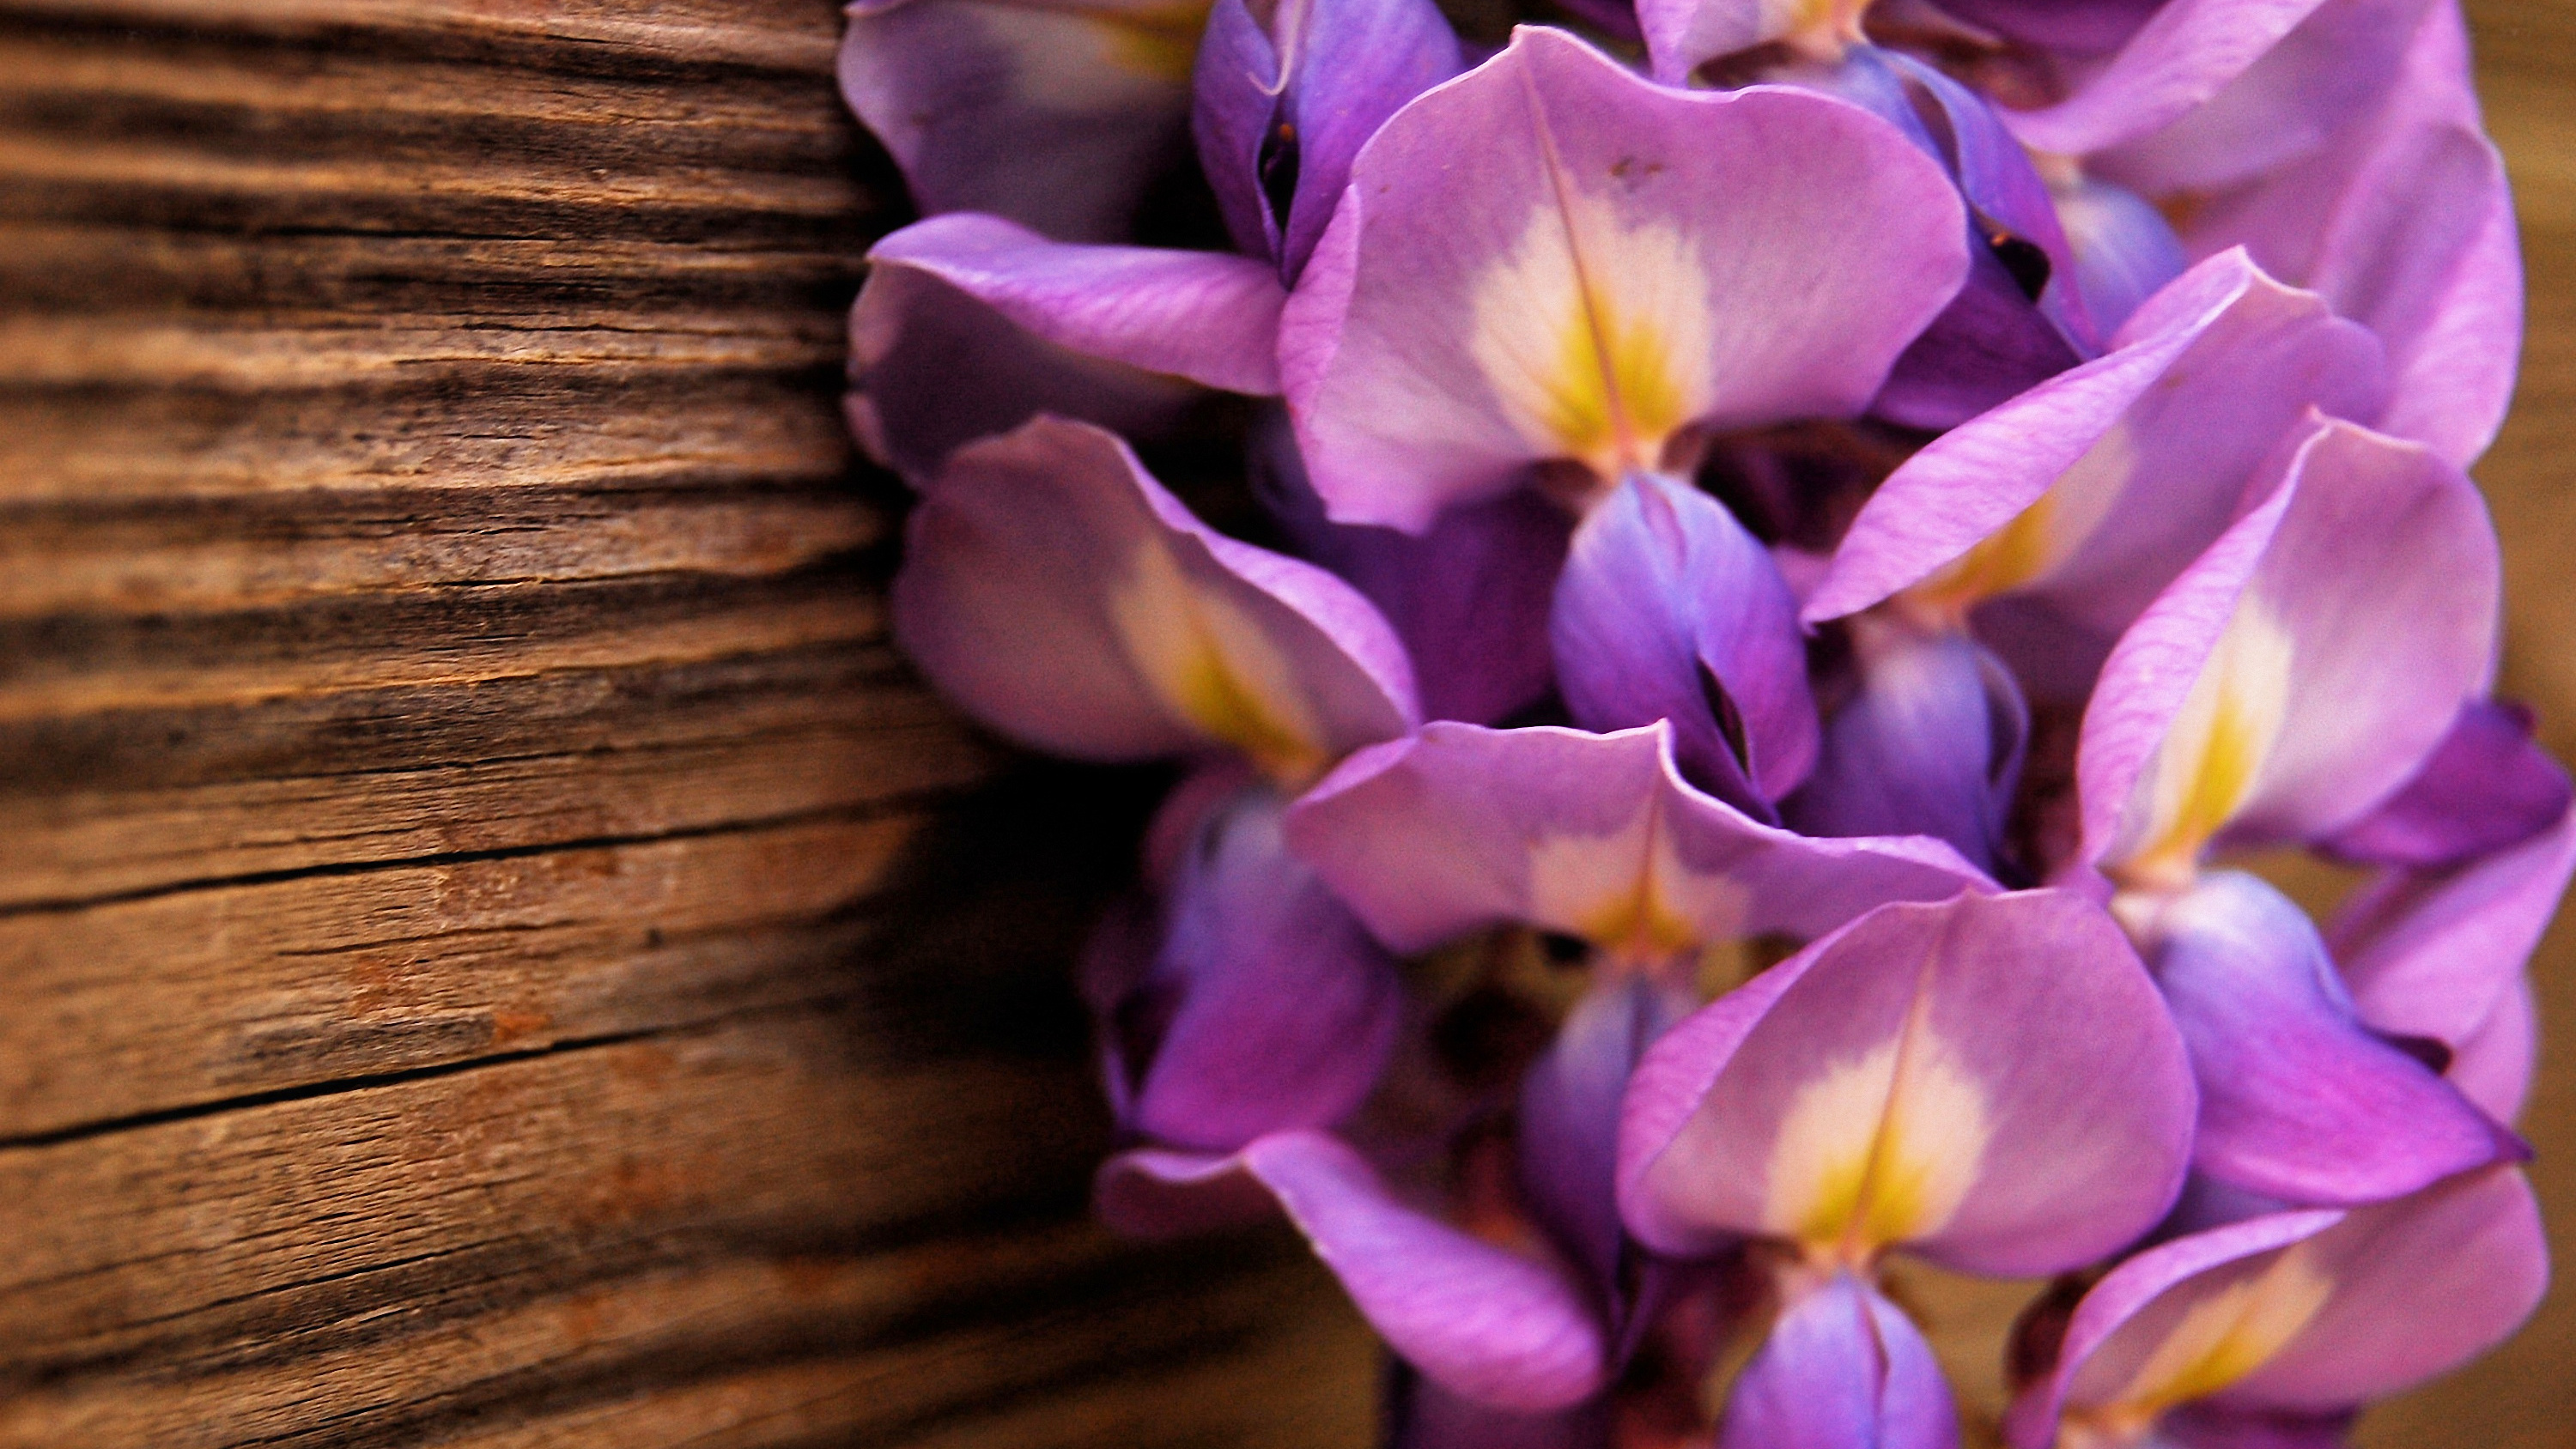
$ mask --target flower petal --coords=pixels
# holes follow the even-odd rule
[[[1182,150],[1190,68],[1206,6],[1167,0],[1079,5],[1023,5],[994,0],[852,5],[838,61],[841,87],[853,110],[894,155],[923,213],[989,210],[1068,240],[1107,240],[1122,234],[1137,203],[1163,163]]]
[[[1719,1431],[1717,1449],[1952,1449],[1959,1443],[1958,1418],[1950,1391],[1928,1344],[1903,1312],[1848,1273],[1838,1275],[1790,1303],[1733,1387]]]
[[[1624,1090],[1646,1047],[1692,1010],[1689,994],[1633,975],[1622,978],[1606,972],[1578,1001],[1553,1042],[1524,1076],[1519,1099],[1517,1150],[1521,1191],[1532,1212],[1568,1254],[1590,1271],[1607,1300],[1618,1299],[1622,1236],[1615,1191],[1617,1130]]]
[[[1204,169],[1237,244],[1248,254],[1272,257],[1290,281],[1302,270],[1348,181],[1351,160],[1382,123],[1408,100],[1461,70],[1460,46],[1446,19],[1430,0],[1288,0],[1273,7],[1266,27],[1242,0],[1216,0],[1195,78],[1194,129]]]
[[[1566,557],[1571,521],[1565,511],[1531,491],[1451,509],[1426,533],[1418,536],[1376,526],[1332,523],[1310,488],[1283,413],[1274,429],[1259,434],[1255,454],[1255,487],[1303,556],[1333,570],[1376,604],[1404,642],[1414,665],[1424,716],[1489,724],[1530,707],[1550,690],[1553,674],[1547,631],[1554,587]]]
[[[1039,748],[1089,759],[1133,759],[1230,747],[1290,781],[1306,778],[1355,746],[1401,733],[1416,720],[1408,665],[1392,633],[1362,597],[1322,570],[1215,535],[1152,480],[1116,437],[1086,425],[1041,417],[1008,435],[962,448],[910,518],[906,558],[892,594],[896,638],[939,687],[993,728]]]
[[[2079,177],[2056,193],[2055,204],[2073,259],[2073,279],[2092,321],[2104,336],[2116,334],[2142,303],[2187,270],[2188,258],[2170,223],[2149,202],[2127,189],[2096,179]]]
[[[974,439],[1006,433],[1042,412],[1092,422],[1126,436],[1149,439],[1168,432],[1204,393],[1183,379],[1076,352],[1028,332],[982,301],[921,269],[888,264],[875,269],[862,287],[850,317],[850,392],[844,406],[853,432],[870,456],[919,487],[935,476],[951,452]]]
[[[2085,719],[2078,758],[2085,856],[2132,885],[2184,882],[2206,844],[2223,833],[2232,841],[2311,839],[2347,824],[2414,774],[2468,701],[2483,694],[2492,666],[2500,586],[2496,541],[2473,484],[2426,450],[2340,423],[2319,426],[2293,454],[2274,497],[2239,522],[2152,605],[2112,651]]]
[[[1397,951],[1418,951],[1495,924],[1527,924],[1652,958],[1767,932],[1818,935],[1887,899],[1943,899],[1963,888],[1986,888],[1983,877],[1945,845],[1922,839],[1814,840],[1761,824],[1686,784],[1671,757],[1669,728],[1659,725],[1604,736],[1551,727],[1500,731],[1436,721],[1408,739],[1360,753],[1298,801],[1288,817],[1289,844]]]
[[[2050,1273],[2088,1262],[2145,1232],[2170,1206],[2182,1182],[2195,1100],[2181,1040],[2118,927],[2081,897],[2050,891],[1885,906],[1795,956],[1663,1038],[1638,1070],[1622,1125],[1621,1207],[1633,1234],[1658,1251],[1687,1254],[1743,1233],[1787,1237],[1823,1259],[1860,1263],[1897,1244],[1962,1270],[2008,1277]]]
[[[1428,1378],[1463,1398],[1489,1407],[1527,1413],[1568,1408],[1592,1396],[1608,1376],[1609,1348],[1598,1311],[1589,1294],[1559,1265],[1526,1258],[1464,1233],[1401,1202],[1352,1148],[1320,1132],[1286,1132],[1259,1139],[1225,1162],[1272,1193],[1387,1344]]]
[[[1375,1081],[1402,1023],[1405,999],[1395,964],[1318,880],[1286,854],[1280,835],[1281,800],[1267,788],[1254,787],[1208,818],[1172,886],[1161,945],[1144,985],[1111,1006],[1111,1025],[1148,1016],[1163,1020],[1123,1126],[1178,1147],[1228,1152],[1269,1131],[1332,1125],[1358,1105]]]
[[[2028,1449],[2052,1443],[2059,1418],[2130,1421],[2201,1400],[2218,1411],[2329,1414],[2407,1388],[2462,1364],[2507,1336],[2537,1305],[2546,1280],[2546,1251],[2535,1203],[2520,1171],[2502,1166],[2447,1181],[2414,1195],[2345,1212],[2288,1212],[2239,1222],[2162,1244],[2124,1263],[2091,1290],[2072,1318],[2053,1377],[2025,1392],[2009,1422],[2011,1442]]]
[[[1057,243],[1000,217],[966,213],[935,217],[904,228],[881,240],[869,253],[872,267],[905,267],[929,274],[988,305],[1019,327],[1070,350],[1224,389],[1260,395],[1277,392],[1276,344],[1279,312],[1286,295],[1269,266],[1245,258],[1213,252]]]
[[[2224,1182],[2295,1204],[2349,1204],[2392,1197],[2461,1171],[2527,1155],[2527,1148],[2418,1060],[2363,1028],[2304,912],[2258,879],[2219,871],[2165,908],[2155,921],[2150,964],[2187,1044],[2200,1088],[2200,1116],[2193,1149],[2194,1168]]]
[[[2082,80],[2066,99],[2040,109],[2007,113],[2014,131],[2035,150],[2071,155],[2095,151],[2162,128],[2217,92],[2275,45],[2317,6],[2320,0],[2170,0],[2155,10],[2100,70]]]
[[[2028,736],[2028,709],[2010,672],[1992,654],[1962,633],[1921,633],[1900,622],[1866,618],[1854,622],[1857,687],[1828,721],[1819,765],[1804,787],[1782,804],[1786,821],[1804,834],[1832,836],[1921,834],[1943,839],[1992,875],[2007,852],[2005,832]]]
[[[1858,515],[1803,612],[1809,622],[1841,617],[1910,589],[1915,606],[1956,614],[2010,590],[2046,589],[2114,633],[2238,515],[2281,436],[2313,406],[2352,417],[2373,415],[2384,396],[2376,345],[2359,327],[2333,318],[2319,298],[2274,283],[2237,253],[2202,262],[2144,304],[2114,338],[2115,350],[1943,435],[1897,469]]]
[[[2340,130],[2323,150],[2201,208],[2185,231],[2195,252],[2246,244],[2267,269],[2327,296],[2339,312],[2369,325],[2387,345],[2397,385],[2380,429],[2424,442],[2447,460],[2465,467],[2491,442],[2511,398],[2522,329],[2522,276],[2511,197],[2502,161],[2479,128],[2458,6],[2416,3],[2413,28],[2376,6],[2329,6],[2317,19],[2348,10],[2341,46],[2316,68],[2337,87],[2364,80],[2376,104],[2359,122],[2331,96],[2304,99]],[[2379,80],[2351,51],[2378,52],[2394,43],[2403,64],[2393,80]]]
[[[1559,688],[1577,725],[1604,732],[1671,720],[1676,757],[1691,777],[1738,807],[1765,817],[1816,761],[1818,727],[1794,600],[1769,554],[1722,504],[1695,488],[1660,474],[1631,474],[1578,527],[1556,588],[1549,626]]]
[[[2362,1016],[2374,1029],[2399,1035],[2430,1037],[2458,1048],[2487,1021],[2505,991],[2517,980],[2555,912],[2576,863],[2576,817],[2563,816],[2552,830],[2491,856],[2442,870],[2388,872],[2345,904],[2329,935]]]
[[[2426,869],[2449,866],[2527,841],[2562,820],[2576,796],[2566,770],[2531,740],[2533,721],[2528,709],[2478,700],[2464,707],[2451,729],[2411,780],[2370,814],[2320,843],[2327,852],[2345,860]]]
[[[1860,411],[1892,359],[1956,290],[1965,262],[1960,205],[1940,169],[1889,126],[1842,102],[1797,91],[1677,92],[1650,85],[1561,32],[1524,26],[1501,56],[1408,104],[1359,153],[1350,191],[1283,317],[1281,369],[1317,489],[1338,519],[1422,530],[1448,504],[1506,491],[1533,461],[1570,458],[1606,475],[1656,463],[1664,441],[1693,422],[1727,428]]]

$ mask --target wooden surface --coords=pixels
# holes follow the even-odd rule
[[[685,4],[137,2],[0,6],[0,1167],[0,1445],[53,1449],[260,1445],[1349,1444],[1367,1435],[1368,1343],[1284,1234],[1171,1250],[1123,1246],[1087,1224],[1086,1179],[1108,1141],[1063,960],[1124,858],[1142,782],[1013,767],[977,744],[903,672],[882,638],[887,493],[854,465],[837,410],[844,313],[866,244],[901,206],[889,169],[846,119],[830,78],[839,16],[815,0],[695,0]]]
[[[1168,1249],[1119,1245],[1086,1224],[1085,1178],[1107,1140],[1064,957],[1124,860],[1145,781],[1010,762],[981,747],[907,677],[881,635],[888,494],[852,461],[836,412],[842,319],[867,239],[897,215],[899,192],[832,92],[829,0],[0,0],[0,1446],[948,1446],[1361,1445],[1369,1436],[1372,1350],[1328,1284],[1281,1233]],[[2522,189],[2534,291],[2524,399],[2484,476],[2505,534],[2515,611],[2510,678],[2576,753],[2576,322],[2576,6],[2507,0],[2480,9],[2495,126]],[[2576,1438],[2576,1296],[2562,1292],[2505,1354],[2373,1421],[2374,1445],[2564,1446]],[[2550,1055],[2533,1120],[2544,1199],[2576,1251],[2576,1074]],[[2576,1023],[2576,938],[2560,932],[2542,960],[2548,1026]]]

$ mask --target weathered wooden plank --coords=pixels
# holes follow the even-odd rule
[[[23,1386],[0,1403],[0,1443],[51,1446],[462,1443],[806,1442],[881,1442],[1019,1392],[1200,1358],[1314,1315],[1315,1278],[1303,1265],[1244,1276],[1225,1265],[1280,1261],[1283,1244],[1144,1253],[1062,1220],[1043,1193],[1100,1140],[1094,1106],[1063,1091],[1062,1068],[993,1061],[886,1067],[825,1021],[782,1017],[587,1049],[0,1156],[0,1182],[19,1203],[29,1179],[90,1193],[99,1210],[39,1224],[0,1207],[0,1229],[49,1249],[50,1274],[14,1269],[0,1296],[0,1381]],[[1173,1311],[1172,1294],[1213,1269],[1228,1286]],[[1043,1210],[971,1230],[1017,1199]],[[107,1392],[94,1369],[131,1365]],[[152,1204],[110,1223],[111,1202]]]
[[[858,647],[882,637],[881,602],[858,568],[824,566],[774,580],[655,576],[557,583],[463,584],[434,589],[335,594],[301,606],[219,614],[116,615],[69,614],[0,621],[0,721],[143,706],[160,707],[443,681],[520,677],[538,672],[702,659],[835,642]]]
[[[850,452],[839,408],[809,372],[792,378],[687,372],[602,383],[559,368],[537,378],[522,369],[503,387],[486,374],[460,385],[420,391],[393,381],[381,389],[326,388],[252,394],[172,390],[138,393],[89,388],[0,395],[0,499],[43,503],[462,486],[587,493],[672,486],[754,485],[839,479],[848,471]]]
[[[562,69],[648,75],[663,68],[747,68],[829,76],[837,46],[837,8],[827,0],[674,0],[641,13],[615,0],[263,0],[11,0],[10,11],[62,25],[119,34],[131,28],[264,39],[293,44],[371,45],[438,57],[537,59]]]
[[[828,924],[878,887],[919,820],[902,816],[730,831],[712,836],[300,877],[0,918],[0,956],[12,975],[13,1008],[0,1025],[0,1140],[277,1089],[659,1027],[742,1006],[850,990],[845,977],[815,967],[849,953],[856,932]]]

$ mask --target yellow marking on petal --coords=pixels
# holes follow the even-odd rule
[[[1192,583],[1160,539],[1148,537],[1131,557],[1128,568],[1108,591],[1108,611],[1130,661],[1158,701],[1182,725],[1238,749],[1280,783],[1302,788],[1331,761],[1323,727],[1300,687],[1288,657],[1258,624],[1227,598]]]
[[[1190,81],[1212,0],[1159,0],[1143,4],[1101,4],[1082,8],[1105,28],[1108,59],[1130,70],[1181,85]]]
[[[1789,0],[1785,7],[1775,2],[1765,9],[1783,13],[1770,26],[1777,40],[1800,55],[1825,63],[1839,63],[1848,47],[1865,42],[1863,18],[1872,0]]]
[[[2105,1403],[2068,1411],[2069,1427],[2098,1441],[2129,1442],[2141,1437],[2167,1411],[2222,1391],[2264,1366],[2304,1330],[2332,1295],[2334,1280],[2314,1263],[2305,1243],[2287,1249],[2261,1272],[2242,1279],[2192,1305],[2167,1331],[2121,1389]]]
[[[1076,6],[993,4],[961,7],[976,16],[987,40],[1011,56],[1010,90],[1017,101],[1072,118],[1159,110],[1186,96],[1209,4],[1204,0],[1144,0],[1133,4],[1104,3]]]
[[[2074,554],[2100,526],[2134,473],[2135,449],[2126,425],[2114,427],[2039,497],[1997,531],[1900,596],[1905,610],[1926,622],[1959,628],[1978,604],[2032,584]]]
[[[1474,292],[1468,349],[1511,426],[1537,455],[1581,462],[1604,480],[1657,465],[1665,441],[1698,414],[1710,397],[1714,322],[1706,270],[1688,236],[1668,221],[1623,221],[1606,200],[1580,189],[1585,178],[1574,178],[1540,201],[1513,250],[1481,277]]]
[[[2286,715],[2293,648],[2289,637],[2270,610],[2249,591],[2240,601],[2159,748],[2142,792],[2129,806],[2133,818],[2144,804],[2144,818],[2124,821],[2121,838],[2140,842],[2111,865],[2107,873],[2126,887],[2152,891],[2175,891],[2190,885],[2207,844],[2230,823],[2255,792]]]
[[[1858,1057],[1836,1061],[1797,1093],[1775,1139],[1766,1177],[1765,1225],[1773,1232],[1796,1240],[1813,1259],[1863,1267],[1889,1246],[1935,1233],[1952,1219],[1977,1177],[1991,1132],[1984,1090],[1928,1028],[1925,998],[1919,995],[1899,1036]]]
[[[1580,937],[1613,959],[1640,967],[1691,959],[1712,941],[1732,938],[1749,905],[1744,887],[1726,876],[1695,872],[1680,859],[1670,831],[1664,827],[1660,798],[1651,794],[1633,818],[1605,836],[1548,836],[1533,843],[1530,856],[1531,913],[1541,925]]]

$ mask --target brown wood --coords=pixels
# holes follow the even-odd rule
[[[1375,1355],[1346,1305],[1284,1232],[1140,1248],[1088,1225],[1085,1182],[1108,1140],[1065,964],[1090,912],[1123,872],[1147,781],[1019,762],[967,732],[905,672],[882,633],[892,486],[853,461],[838,410],[843,315],[868,238],[901,217],[900,187],[833,93],[831,0],[0,0],[0,1446],[939,1446],[1361,1445],[1371,1433]],[[2520,185],[2534,293],[2523,403],[2484,473],[2505,536],[2514,606],[2509,677],[2576,754],[2576,502],[2559,462],[2576,410],[2576,11],[2502,0],[2477,6],[2495,128]],[[2565,1445],[2576,1418],[2576,1297],[2561,1292],[2516,1345],[2371,1422],[2371,1445]],[[2547,1063],[2531,1126],[2561,1243],[2576,1220],[2576,1075]],[[2014,1292],[1918,1279],[1947,1357],[1987,1363]],[[2576,1022],[2576,937],[2560,932],[2541,960],[2548,1023]]]
[[[900,189],[834,94],[832,4],[293,3],[0,5],[0,1394],[0,1446],[1342,1444],[1367,1437],[1373,1351],[1319,1272],[1282,1232],[1169,1249],[1121,1244],[1088,1224],[1086,1180],[1109,1140],[1064,962],[1128,855],[1144,782],[1012,766],[926,696],[882,636],[891,484],[855,465],[838,411],[844,313],[867,241],[900,216]]]

